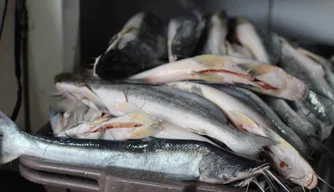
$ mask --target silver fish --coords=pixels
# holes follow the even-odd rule
[[[171,42],[170,43],[169,61],[174,62],[178,60],[183,59],[190,57],[192,57],[195,50],[202,34],[205,25],[205,21],[203,20],[199,20],[196,18],[178,18],[177,24],[172,20],[169,26],[172,33],[171,35],[175,33],[174,37],[170,36],[168,37]],[[173,27],[177,27],[176,33],[175,31],[174,33],[175,28]]]
[[[302,54],[308,57],[317,63],[321,65],[322,65],[323,68],[325,73],[325,78],[328,84],[333,88],[334,88],[334,77],[333,68],[330,62],[330,61],[323,57],[303,48],[300,47],[296,49]]]
[[[295,183],[310,189],[314,189],[317,184],[317,177],[315,172],[306,160],[300,155],[298,151],[276,133],[273,130],[273,125],[262,114],[258,113],[249,106],[244,104],[232,96],[219,90],[204,84],[189,82],[175,82],[167,84],[166,86],[195,93],[211,101],[221,108],[238,129],[253,133],[259,135],[265,136],[273,139],[279,141],[279,144],[268,147],[268,154],[274,163],[275,166],[280,173],[285,179],[289,179]]]
[[[157,84],[161,83],[165,83],[183,80],[202,80],[208,82],[234,84],[239,85],[260,93],[274,96],[291,100],[303,100],[307,94],[308,88],[302,81],[288,74],[281,68],[256,61],[245,57],[229,56],[203,55],[181,60],[171,63],[165,64],[129,77],[128,80],[140,81]]]
[[[237,153],[250,156],[257,156],[264,146],[276,144],[276,142],[267,138],[248,133],[242,132],[234,129],[227,124],[226,118],[220,109],[213,103],[199,96],[183,91],[165,87],[151,85],[119,83],[115,84],[103,84],[100,82],[91,82],[83,86],[77,86],[77,83],[70,80],[61,79],[61,73],[56,84],[56,89],[61,93],[65,95],[69,92],[81,98],[97,98],[89,101],[92,105],[105,106],[109,112],[116,116],[125,115],[121,111],[117,104],[121,102],[127,102],[140,107],[144,111],[161,119],[177,125],[188,130],[194,131],[199,134],[208,136],[222,142]],[[90,92],[87,89],[89,86]],[[82,90],[88,91],[83,92]],[[94,97],[90,95],[95,95]]]
[[[210,183],[219,184],[227,184],[236,181],[242,180],[262,173],[270,168],[269,164],[260,161],[239,156],[227,151],[213,146],[204,142],[175,140],[153,139],[146,141],[141,140],[121,141],[110,141],[92,140],[70,139],[38,136],[23,132],[16,124],[7,117],[4,113],[0,112],[0,124],[1,140],[0,163],[3,164],[9,162],[23,155],[27,155],[66,164],[99,168],[111,166],[156,172],[167,174],[174,178],[185,180],[197,180]]]
[[[226,48],[225,41],[228,31],[228,20],[227,15],[225,11],[220,11],[212,14],[208,16],[206,23],[206,24],[201,41],[203,45],[203,47],[197,49],[202,49],[199,54],[227,55],[226,54],[228,53]]]
[[[318,129],[310,123],[304,119],[299,116],[290,106],[285,100],[272,97],[265,97],[264,100],[273,110],[287,126],[291,128],[294,132],[303,137],[312,137],[318,139],[320,138],[320,133]]]
[[[255,59],[261,62],[268,63],[275,65],[279,61],[281,48],[280,42],[278,36],[274,33],[265,31],[257,26],[252,22],[243,17],[238,17],[234,19],[235,27],[235,35],[239,43],[249,50]]]
[[[250,91],[246,89],[234,86],[228,85],[207,84],[213,87],[229,94],[234,97],[239,99],[249,106],[254,110],[266,117],[274,126],[272,126],[273,130],[295,148],[302,154],[307,157],[309,152],[308,146],[306,144],[295,132],[284,123],[282,121],[272,109],[257,95]]]
[[[126,140],[133,139],[132,134],[139,128],[135,127],[126,127],[118,128],[112,127],[108,128],[106,125],[108,124],[108,119],[102,123],[95,125],[95,122],[81,122],[67,130],[61,135],[66,135],[72,138],[88,139],[88,138],[108,140]],[[151,135],[152,137],[164,139],[192,140],[200,141],[209,143],[218,147],[218,145],[206,138],[195,133],[186,130],[178,126],[165,121],[164,120],[161,124],[162,129],[156,133]],[[91,128],[94,127],[94,129]]]
[[[288,42],[283,38],[281,38],[282,46],[282,53],[281,60],[278,65],[290,74],[300,79],[308,85],[310,89],[307,95],[303,101],[308,109],[320,120],[325,122],[328,126],[325,127],[331,127],[330,124],[334,124],[334,108],[333,104],[334,98],[333,90],[330,85],[326,82],[325,77],[325,72],[322,65],[318,64],[308,57],[304,55],[299,52]],[[322,132],[322,137],[327,138],[329,133],[331,133],[332,129]]]

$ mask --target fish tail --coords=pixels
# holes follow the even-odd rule
[[[0,154],[0,164],[4,164],[9,162],[17,158],[21,155],[20,150],[20,146],[24,145],[25,134],[21,128],[9,118],[6,114],[1,111],[0,112],[0,149],[1,147]]]

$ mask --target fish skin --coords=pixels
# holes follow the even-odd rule
[[[227,38],[228,28],[228,17],[225,11],[221,10],[213,13],[207,16],[205,25],[204,29],[198,48],[197,55],[207,54],[220,55],[227,55],[227,48],[225,44],[226,36]]]
[[[94,64],[94,74],[102,79],[110,81],[115,79],[119,79],[162,64],[160,60],[167,58],[167,49],[165,45],[166,40],[165,28],[162,20],[155,15],[149,12],[139,12],[131,17],[118,34],[112,38],[106,51],[97,57]]]
[[[242,57],[230,56],[202,55],[191,58],[181,60],[171,63],[165,64],[155,68],[139,73],[128,78],[129,80],[146,82],[154,84],[158,84],[184,80],[202,80],[208,82],[236,84],[260,93],[283,98],[290,100],[303,100],[308,92],[308,87],[300,80],[288,74],[282,69],[278,67],[261,63],[257,61]]]
[[[313,125],[313,126],[317,128],[318,135],[319,133],[320,135],[320,141],[324,141],[330,134],[333,128],[333,124],[327,121],[324,121],[318,118],[316,114],[312,112],[306,104],[305,102],[293,102],[291,105],[292,108],[296,111],[299,116]]]
[[[12,121],[2,111],[0,114],[0,130],[3,135],[1,142],[0,164],[8,163],[22,155],[26,155],[62,163],[99,168],[111,166],[144,170],[169,174],[179,179],[186,180],[192,179],[215,184],[227,184],[236,181],[245,179],[269,169],[269,164],[258,160],[246,158],[202,142],[194,141],[185,142],[181,140],[175,140],[153,139],[145,141],[141,140],[117,141],[90,140],[49,137],[34,135],[24,132]]]
[[[307,95],[303,101],[308,109],[319,119],[329,126],[323,126],[329,129],[322,131],[322,138],[327,138],[332,130],[330,124],[334,124],[334,108],[333,104],[334,94],[333,90],[330,85],[326,82],[325,77],[325,72],[323,67],[319,64],[313,61],[313,60],[297,51],[297,49],[293,47],[283,38],[281,38],[282,46],[282,53],[281,60],[279,64],[282,68],[286,70],[289,74],[293,75],[300,79],[304,82],[309,86],[309,91]]]
[[[334,88],[334,77],[333,68],[329,60],[321,56],[311,52],[311,51],[305,49],[298,46],[297,51],[313,60],[315,62],[321,65],[322,65],[323,68],[325,73],[325,78],[328,84],[333,88]]]
[[[317,184],[317,180],[316,173],[306,160],[300,155],[298,151],[276,133],[273,130],[272,125],[265,117],[258,113],[249,106],[245,105],[236,98],[219,90],[204,84],[189,82],[174,82],[167,84],[167,86],[195,93],[211,101],[221,108],[235,125],[237,127],[248,132],[268,137],[275,140],[279,141],[279,144],[267,148],[271,151],[267,153],[272,159],[276,168],[284,178],[289,179],[299,185],[306,187],[314,188]],[[291,179],[293,178],[305,178],[303,179]]]
[[[310,123],[301,118],[290,106],[285,100],[272,97],[262,97],[264,100],[273,110],[287,126],[291,128],[296,134],[301,135],[304,137],[307,137],[320,138],[319,132],[318,131],[316,127],[315,127]]]
[[[334,96],[333,92],[328,84],[324,78],[325,74],[324,70],[321,65],[316,63],[306,56],[302,54],[289,44],[285,39],[281,38],[282,48],[281,60],[278,65],[287,72],[292,75],[300,79],[304,82],[315,92],[332,101],[334,101]]]
[[[125,102],[124,89],[126,93],[128,102],[141,107],[145,112],[153,115],[161,119],[177,125],[188,130],[190,130],[201,135],[206,135],[222,142],[235,152],[247,156],[257,156],[264,146],[272,145],[276,144],[276,142],[267,138],[257,136],[253,134],[246,133],[236,130],[228,125],[225,116],[219,108],[211,102],[197,95],[175,89],[164,87],[151,85],[119,83],[115,84],[104,84],[91,82],[93,83],[86,84],[91,90],[108,109],[114,110],[115,106],[115,102]],[[76,89],[76,83],[72,83],[72,87],[69,87],[70,82],[63,82],[65,81],[56,83],[56,88],[62,92],[62,86],[66,85],[68,89]],[[123,115],[120,113],[116,115]]]
[[[182,23],[180,23],[175,35],[171,43],[171,54],[172,61],[170,58],[170,62],[171,62],[187,58],[192,57],[194,53],[203,31],[205,24],[205,20],[198,20],[197,18],[193,18],[189,17],[190,18],[181,18],[182,21],[178,21]]]
[[[178,30],[182,23],[182,19],[180,18],[173,18],[169,20],[168,27],[167,43],[168,51],[168,58],[169,62],[175,62],[175,60],[173,56],[172,49],[172,43],[175,36]]]
[[[103,133],[103,136],[99,135],[95,132],[89,129],[93,124],[90,122],[82,122],[77,125],[72,127],[70,129],[65,131],[62,135],[67,135],[67,137],[84,139],[91,138],[109,140],[126,140],[131,139],[131,135],[133,131],[138,128],[114,128],[108,129],[99,133]],[[176,125],[170,123],[164,120],[161,124],[162,129],[158,132],[152,135],[152,137],[164,139],[192,140],[200,141],[209,143],[217,147],[221,147],[216,144],[208,139],[204,137],[194,133],[186,130]],[[99,125],[97,125],[96,129],[99,129]]]
[[[274,126],[272,126],[274,132],[275,132],[289,143],[301,153],[304,157],[308,157],[309,150],[304,141],[292,130],[287,126],[282,121],[277,115],[259,96],[248,90],[243,88],[230,85],[226,85],[210,84],[204,83],[229,94],[239,99],[248,105],[252,107],[252,109],[257,111],[265,116]]]

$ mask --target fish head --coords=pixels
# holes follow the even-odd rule
[[[284,178],[288,179],[294,183],[309,189],[313,189],[317,185],[318,181],[317,175],[313,169],[305,159],[301,156],[297,150],[292,147],[289,143],[282,141],[280,145],[269,147],[271,148],[266,149],[273,162],[273,164],[279,172]]]
[[[200,166],[200,172],[201,176],[200,179],[207,182],[219,184],[227,184],[232,183],[238,181],[246,180],[250,178],[263,173],[263,171],[270,169],[269,163],[243,157],[236,155],[231,156],[229,155],[224,155],[217,153],[210,153],[202,159]]]
[[[104,112],[108,113],[108,109],[103,103],[99,97],[94,93],[89,85],[85,82],[79,79],[83,77],[78,77],[78,80],[75,75],[71,74],[61,73],[63,74],[58,74],[55,78],[55,86],[58,91],[64,96],[71,99],[78,101],[80,101],[87,106]]]
[[[121,50],[112,49],[106,53],[100,56],[96,60],[94,64],[94,75],[104,80],[109,81],[115,80],[132,75],[141,71],[142,70],[140,65],[136,62],[134,62],[132,58],[128,54]]]

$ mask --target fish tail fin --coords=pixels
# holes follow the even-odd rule
[[[254,147],[255,147],[254,150],[256,150],[257,154],[258,154],[264,150],[264,148],[265,148],[275,145],[279,144],[279,142],[273,139],[263,136],[254,134],[253,136],[254,138],[254,142],[256,143]]]
[[[0,164],[4,164],[9,162],[19,157],[20,155],[20,146],[24,143],[22,139],[23,138],[24,138],[23,130],[15,123],[4,113],[0,110],[0,148],[1,146],[0,155]]]
[[[278,144],[279,142],[270,138],[259,135],[252,133],[244,131],[242,131],[242,134],[246,135],[246,139],[248,140],[248,145],[247,149],[244,147],[239,150],[241,150],[240,152],[249,156],[253,157],[257,157],[263,152],[265,148]]]

